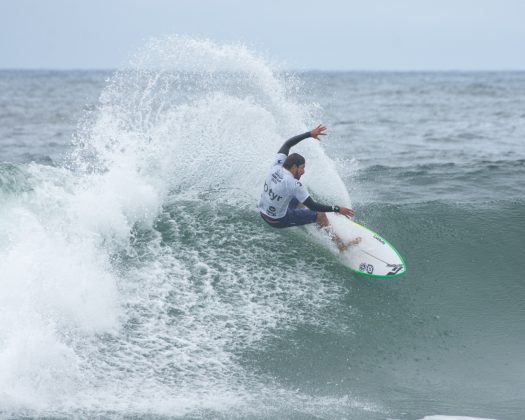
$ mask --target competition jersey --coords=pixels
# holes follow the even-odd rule
[[[263,213],[271,218],[276,219],[284,217],[287,211],[288,206],[292,198],[296,198],[301,204],[308,198],[309,194],[301,182],[295,179],[291,173],[282,166],[288,155],[280,153],[277,155],[270,172],[265,181],[264,188],[257,208]]]

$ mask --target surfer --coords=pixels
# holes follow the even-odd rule
[[[299,180],[305,172],[305,158],[296,152],[289,155],[290,149],[301,141],[310,137],[319,140],[319,136],[326,135],[326,126],[320,125],[311,131],[295,136],[286,141],[279,150],[264,184],[264,188],[258,206],[261,216],[267,224],[275,228],[284,228],[315,223],[327,230],[342,252],[350,246],[359,243],[361,238],[345,243],[333,231],[330,227],[326,212],[337,212],[351,219],[354,215],[354,210],[336,205],[326,205],[315,202],[310,196],[306,189]]]

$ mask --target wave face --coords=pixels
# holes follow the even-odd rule
[[[524,410],[523,305],[525,290],[521,273],[525,219],[525,148],[525,73],[283,73],[244,46],[177,37],[149,41],[131,60],[129,66],[116,72],[0,72],[0,107],[3,111],[0,129],[0,417],[275,418],[350,418],[361,419],[457,417],[521,419]],[[324,121],[331,131],[321,144],[309,139],[296,148],[307,160],[305,183],[317,199],[355,206],[359,221],[385,236],[407,261],[408,274],[397,280],[375,280],[357,276],[343,267],[328,249],[304,229],[272,230],[261,221],[255,207],[269,165],[283,141]]]

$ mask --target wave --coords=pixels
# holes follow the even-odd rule
[[[453,168],[480,171],[486,168],[488,169],[521,168],[525,167],[525,159],[501,159],[493,160],[482,159],[478,160],[473,160],[467,163],[449,162],[440,162],[432,163],[416,164],[409,166],[398,166],[376,165],[371,165],[364,170],[371,172],[376,172],[391,171],[403,173],[425,174],[434,171],[447,171],[451,168]]]
[[[402,166],[372,165],[365,167],[360,167],[360,162],[342,162],[342,171],[345,175],[343,179],[350,187],[350,191],[357,202],[362,203],[382,202],[387,203],[423,203],[431,201],[441,201],[455,203],[480,204],[525,198],[525,190],[521,181],[525,171],[525,159],[505,159],[489,160],[483,159],[466,162],[440,162],[408,165]]]
[[[332,260],[327,253],[305,266],[301,251],[311,246],[295,235],[273,236],[256,217],[255,204],[266,171],[283,140],[312,126],[315,106],[297,103],[293,96],[296,80],[278,75],[264,61],[243,46],[179,37],[152,40],[132,59],[129,67],[115,73],[101,95],[99,105],[82,119],[65,167],[4,164],[0,169],[2,192],[10,197],[0,208],[0,277],[1,281],[0,376],[1,413],[15,415],[56,415],[100,412],[178,414],[240,410],[298,410],[309,405],[311,413],[332,409],[376,410],[374,403],[359,403],[353,398],[324,402],[316,397],[291,391],[241,364],[243,353],[263,348],[268,339],[281,330],[293,329],[297,323],[309,323],[322,330],[332,321],[323,312],[341,294],[339,283],[320,282]],[[348,193],[332,162],[315,141],[306,143],[297,148],[307,156],[309,169],[318,176],[306,178],[313,192],[324,198],[336,197],[339,202],[349,203]],[[274,260],[273,246],[289,248],[286,259]]]

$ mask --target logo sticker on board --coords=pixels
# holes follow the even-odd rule
[[[394,275],[396,274],[403,269],[403,266],[401,265],[393,265],[389,264],[390,267],[394,267],[392,269],[387,275]]]
[[[359,270],[362,272],[365,272],[369,274],[372,274],[374,270],[374,266],[370,264],[365,263],[361,263],[359,266]]]

